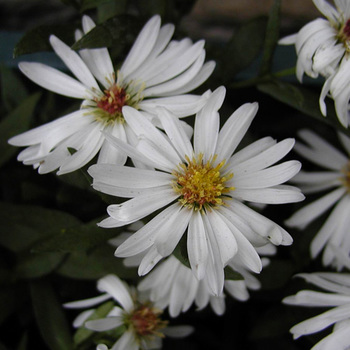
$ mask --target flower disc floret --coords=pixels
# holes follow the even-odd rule
[[[349,53],[350,51],[350,19],[348,19],[343,25],[339,31],[338,37],[339,41],[343,43],[344,46],[347,53]]]
[[[341,171],[343,175],[344,176],[340,179],[343,184],[347,190],[348,193],[350,193],[350,160],[343,168]]]
[[[126,314],[124,324],[132,327],[137,337],[140,339],[147,337],[157,336],[158,337],[164,337],[163,333],[160,332],[160,330],[166,327],[168,322],[161,319],[160,317],[163,311],[154,307],[150,304],[142,304],[139,306],[129,314]]]
[[[225,159],[215,166],[214,164],[218,155],[216,155],[206,162],[203,161],[203,154],[200,154],[196,157],[195,155],[191,160],[187,155],[186,158],[187,163],[183,163],[179,164],[178,168],[173,174],[176,178],[173,185],[174,190],[181,195],[179,201],[182,205],[197,210],[201,210],[205,206],[213,206],[215,207],[224,204],[223,198],[228,193],[234,189],[234,187],[226,187],[224,183],[233,177],[233,173],[222,175],[222,170],[226,162]]]

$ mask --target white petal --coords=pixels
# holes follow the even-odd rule
[[[258,103],[246,103],[237,109],[230,117],[226,122],[222,128],[220,132],[218,142],[215,153],[220,155],[223,159],[228,159],[232,154],[242,139],[254,118],[258,110]]]
[[[275,186],[275,187],[255,189],[243,189],[237,188],[232,192],[232,196],[237,199],[242,200],[260,203],[271,204],[278,204],[298,202],[304,200],[305,196],[301,193],[299,189],[295,187],[285,185]]]
[[[97,287],[100,291],[105,292],[109,294],[128,312],[134,308],[134,304],[129,291],[125,283],[120,280],[117,276],[113,275],[108,275],[98,280]]]
[[[50,42],[53,48],[56,53],[61,59],[65,64],[77,78],[81,82],[90,90],[96,89],[98,91],[100,90],[99,87],[90,71],[78,54],[78,53],[74,51],[68,46],[54,35],[50,35]]]
[[[172,217],[177,210],[179,204],[176,203],[165,209],[145,225],[122,244],[116,249],[115,255],[119,257],[125,257],[135,255],[147,249],[153,245],[154,241],[159,229]]]
[[[322,197],[300,209],[295,213],[287,220],[285,222],[288,226],[297,227],[301,229],[306,227],[308,224],[321,215],[338,201],[345,192],[345,188],[339,188]]]
[[[225,96],[226,90],[224,87],[220,87],[214,91],[201,111],[197,114],[195,122],[194,133],[194,149],[196,154],[202,153],[204,156],[204,161],[208,161],[215,153],[216,146],[218,137],[219,125],[219,116],[218,111],[222,104]],[[219,154],[219,155],[221,159],[221,154]]]
[[[159,231],[155,243],[156,247],[160,255],[165,257],[171,254],[180,240],[184,233],[189,223],[190,219],[192,215],[192,210],[185,207],[181,207],[179,206],[178,210],[167,222]]]
[[[87,319],[93,314],[95,310],[93,309],[89,309],[91,310],[87,310],[81,313],[75,318],[73,322],[73,326],[74,328],[78,328],[82,327]]]
[[[194,329],[192,326],[170,326],[172,327],[168,327],[163,331],[165,335],[170,337],[177,338],[181,338],[186,337],[192,333],[193,333]]]
[[[121,317],[110,317],[106,318],[88,321],[85,323],[85,327],[92,330],[97,331],[107,331],[118,327],[123,324],[123,318]]]
[[[120,70],[124,78],[126,77],[139,67],[151,52],[157,40],[160,28],[161,20],[159,15],[155,15],[145,25],[139,34],[125,60]]]
[[[203,279],[205,274],[208,256],[208,244],[204,225],[203,220],[199,211],[193,211],[193,214],[189,223],[188,232],[187,244],[188,254],[189,259],[192,270],[197,279]]]
[[[298,173],[301,167],[301,163],[297,161],[290,161],[262,170],[256,172],[235,174],[234,178],[228,182],[228,186],[231,186],[231,184],[237,188],[242,189],[242,188],[246,189],[261,188],[273,186],[281,184],[287,181],[291,178]]]
[[[62,305],[66,308],[82,308],[94,306],[103,302],[111,298],[112,297],[108,294],[104,294],[97,297],[71,302],[69,302]]]
[[[160,120],[164,129],[175,148],[178,152],[181,157],[185,160],[184,156],[186,155],[191,158],[193,155],[193,150],[191,142],[177,117],[172,114],[164,108],[158,108],[157,111]]]
[[[147,253],[143,258],[139,266],[138,272],[139,276],[143,276],[150,272],[156,264],[163,258],[158,252],[154,245],[152,246]]]
[[[130,330],[125,331],[123,334],[113,346],[110,350],[139,350],[139,346],[135,338],[134,333]]]
[[[148,215],[170,203],[178,197],[178,194],[174,192],[172,188],[168,189],[160,189],[162,190],[155,189],[153,193],[150,193],[146,195],[141,195],[125,202],[121,204],[117,204],[108,206],[107,210],[110,216],[117,220],[120,220],[121,224],[122,222],[129,223],[139,220]]]
[[[40,86],[56,93],[66,96],[80,99],[84,99],[88,96],[89,92],[85,86],[76,80],[65,74],[53,68],[43,64],[34,62],[19,62],[19,67],[23,74]]]
[[[237,242],[232,232],[220,215],[218,214],[216,210],[208,211],[206,215],[209,220],[218,245],[221,259],[223,265],[226,265],[231,258],[237,253],[238,249]]]

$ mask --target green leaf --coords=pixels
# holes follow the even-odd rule
[[[18,107],[23,100],[28,96],[26,89],[22,81],[14,71],[7,67],[3,65],[0,66],[1,85],[1,89],[2,101],[3,105],[7,111],[11,111]]]
[[[112,301],[107,301],[94,310],[93,314],[88,317],[87,321],[94,320],[106,317],[108,313],[112,310],[114,306],[114,302]],[[88,329],[83,326],[78,329],[75,333],[73,337],[74,343],[77,346],[85,342],[91,337],[95,334],[95,331]]]
[[[327,117],[325,117],[321,114],[319,104],[319,94],[320,93],[303,86],[298,86],[285,82],[274,79],[269,82],[258,85],[259,90],[271,96],[279,101],[288,105],[311,117],[316,118],[319,122],[325,123],[334,127],[349,135],[350,135],[350,132],[341,125],[336,115],[333,102],[334,101],[326,100],[327,108]]]
[[[87,252],[96,246],[106,242],[107,240],[115,237],[120,233],[121,229],[109,229],[107,230],[97,226],[98,220],[87,224],[62,230],[55,235],[45,238],[32,247],[32,251],[37,252]]]
[[[20,279],[29,279],[42,277],[50,273],[56,269],[61,263],[64,259],[65,255],[61,253],[35,253],[25,252],[20,254],[19,260],[14,270],[14,277]]]
[[[36,93],[23,100],[23,102],[4,119],[0,123],[0,166],[2,165],[14,155],[18,150],[16,147],[9,145],[7,141],[11,137],[21,133],[28,129],[36,106],[40,98],[40,93]]]
[[[99,3],[97,7],[99,24],[100,23],[102,23],[109,19],[118,15],[126,14],[128,1],[126,0],[120,0],[116,1],[114,0],[110,0],[108,1],[100,1],[100,5]]]
[[[115,0],[82,0],[81,3],[81,9],[79,9],[83,12],[90,9],[96,8],[101,5],[108,3],[115,2]]]
[[[31,294],[35,316],[42,337],[50,350],[68,350],[73,349],[72,339],[70,333],[70,328],[66,320],[62,307],[58,301],[51,285],[45,281],[41,280],[36,282],[32,282],[30,286]]]
[[[268,21],[265,38],[263,54],[262,61],[260,69],[260,75],[265,75],[271,71],[273,56],[279,37],[280,17],[281,4],[281,0],[275,0],[271,8]]]
[[[120,278],[129,279],[134,279],[137,275],[136,268],[128,268],[124,266],[123,259],[117,258],[114,255],[115,248],[108,245],[102,245],[87,254],[78,252],[72,253],[69,256],[64,262],[56,271],[60,275],[71,278],[81,280],[96,280],[110,273],[117,274]]]
[[[267,21],[266,17],[260,17],[245,23],[235,32],[221,56],[222,63],[221,68],[221,74],[225,82],[232,80],[236,74],[250,66],[260,53],[263,46]]]
[[[73,216],[60,211],[43,208],[36,206],[16,205],[8,203],[0,202],[0,229],[1,233],[0,238],[0,244],[13,252],[18,253],[30,248],[31,245],[38,240],[46,236],[56,235],[68,228],[81,225],[81,222]]]
[[[52,48],[49,42],[50,35],[54,35],[58,37],[63,41],[67,43],[74,43],[74,33],[75,29],[80,26],[73,23],[63,23],[65,24],[53,25],[45,25],[39,26],[27,32],[20,40],[16,45],[13,52],[14,58],[25,54],[29,54],[37,52],[52,51]]]
[[[114,17],[109,19],[101,24],[99,24],[86,34],[78,41],[72,46],[72,49],[77,50],[88,48],[108,47],[112,47],[115,49],[122,50],[128,41],[128,36],[133,34],[136,35],[140,26],[136,18],[132,16],[123,14],[123,15]]]
[[[18,345],[17,350],[25,350],[27,349],[28,341],[28,334],[26,331],[22,336]]]
[[[238,272],[233,270],[230,266],[226,266],[224,269],[225,276],[225,280],[231,280],[233,281],[242,280],[245,278]]]

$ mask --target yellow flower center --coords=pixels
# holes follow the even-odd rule
[[[348,192],[350,192],[350,160],[344,167],[342,170],[342,172],[344,175],[341,179],[341,180],[343,184],[347,189]]]
[[[341,27],[338,34],[338,40],[343,43],[343,44],[345,48],[346,52],[350,53],[350,19],[348,19]]]
[[[130,106],[139,109],[138,103],[143,99],[142,93],[145,87],[144,84],[132,81],[126,84],[123,83],[121,78],[119,76],[116,83],[113,76],[113,82],[111,82],[110,87],[104,91],[102,95],[99,92],[98,97],[95,97],[93,101],[96,106],[94,114],[96,120],[104,124],[112,124],[116,122],[123,123],[125,122],[122,112],[122,108],[125,106]]]
[[[218,155],[213,156],[208,162],[203,162],[203,154],[199,154],[198,156],[191,159],[186,156],[187,163],[181,163],[173,173],[176,178],[173,183],[173,187],[176,192],[180,194],[179,200],[182,205],[197,210],[201,210],[203,206],[207,207],[210,206],[215,207],[224,204],[223,197],[230,198],[226,195],[235,188],[225,186],[225,182],[233,177],[233,173],[226,174],[222,175],[222,171],[226,161],[224,160],[215,166],[214,164]]]
[[[137,338],[152,337],[152,336],[165,337],[159,330],[166,327],[168,322],[161,319],[160,316],[162,313],[162,311],[147,304],[142,304],[126,317],[125,324],[131,326],[134,330],[135,334]]]

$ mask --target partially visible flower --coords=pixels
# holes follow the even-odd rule
[[[334,325],[332,332],[317,343],[311,350],[346,350],[350,349],[350,339],[349,335],[350,329],[350,274],[338,273],[316,273],[306,274],[297,275],[303,278],[308,282],[324,290],[326,292],[321,292],[309,290],[302,290],[295,295],[284,298],[283,303],[291,305],[310,307],[331,307],[332,309],[298,324],[291,328],[290,330],[295,340],[301,336],[316,333]]]
[[[296,75],[301,83],[304,73],[312,78],[316,78],[320,75],[327,79],[324,84],[320,98],[320,107],[323,115],[327,115],[326,106],[323,100],[330,91],[330,96],[334,99],[337,115],[341,123],[347,128],[349,122],[350,76],[349,67],[350,39],[350,8],[348,0],[335,0],[335,8],[325,0],[313,0],[315,5],[326,18],[319,18],[312,21],[306,25],[296,34],[291,35],[280,40],[279,43],[284,45],[295,44],[297,55]]]
[[[122,334],[112,347],[113,350],[161,349],[162,339],[167,333],[172,336],[186,336],[192,332],[192,327],[184,326],[174,327],[167,329],[167,321],[161,320],[162,310],[153,306],[151,302],[138,299],[131,292],[128,286],[124,283],[115,275],[107,275],[99,280],[97,284],[98,290],[105,293],[94,298],[72,302],[63,305],[67,308],[83,308],[95,306],[109,299],[113,298],[120,306],[114,306],[105,318],[89,320],[89,317],[94,314],[95,309],[90,309],[78,315],[73,324],[76,327],[84,327],[98,332],[102,332],[116,330],[116,334],[119,334],[118,329]],[[99,344],[97,348],[100,350],[108,348],[106,344]]]
[[[159,109],[160,119],[168,137],[149,122],[135,109],[128,107],[123,108],[124,117],[140,140],[135,148],[118,139],[108,136],[112,143],[130,156],[141,160],[149,166],[160,170],[143,169],[107,164],[99,164],[89,168],[89,173],[93,178],[93,188],[108,194],[131,199],[121,204],[108,206],[109,217],[98,225],[104,227],[121,227],[141,219],[162,208],[161,212],[117,248],[116,253],[118,257],[132,256],[148,250],[142,262],[144,268],[138,271],[142,275],[148,272],[160,259],[171,254],[187,229],[187,253],[192,270],[199,281],[205,277],[214,295],[221,295],[224,283],[224,267],[234,258],[249,270],[259,273],[263,265],[255,248],[270,242],[276,245],[290,245],[293,239],[283,228],[248,207],[242,201],[273,204],[296,202],[305,199],[299,189],[281,184],[293,177],[300,169],[300,162],[289,161],[273,166],[290,151],[294,144],[294,139],[287,139],[278,143],[268,136],[233,154],[252,121],[258,109],[257,103],[247,103],[234,112],[219,132],[220,117],[218,111],[224,99],[226,89],[222,87],[214,91],[201,111],[195,116],[194,147],[177,118],[165,109]]]
[[[183,264],[175,257],[172,255],[160,263],[155,269],[142,279],[138,286],[139,290],[148,294],[151,301],[157,306],[163,309],[168,307],[169,313],[172,317],[177,317],[182,312],[186,312],[194,303],[200,311],[209,303],[216,314],[221,315],[225,312],[225,297],[224,292],[215,297],[208,286],[206,279],[198,280],[193,274],[191,270]],[[248,289],[256,290],[260,288],[260,282],[248,271],[243,267],[230,263],[231,268],[242,275],[243,279],[235,280],[225,280],[224,285],[227,292],[239,301],[246,301],[249,297]]]
[[[344,267],[344,259],[343,255],[349,257],[350,251],[350,237],[349,233],[350,219],[349,213],[350,207],[350,139],[342,133],[338,134],[340,141],[346,152],[345,154],[323,139],[311,131],[307,130],[301,130],[298,135],[306,144],[296,143],[294,150],[310,161],[325,169],[325,170],[311,172],[301,171],[292,181],[298,185],[305,194],[311,194],[319,192],[328,191],[329,192],[318,199],[300,209],[289,218],[286,222],[288,226],[303,229],[318,217],[327,212],[330,208],[334,207],[330,214],[314,238],[311,244],[311,254],[314,259],[324,248],[323,259],[323,265],[332,265],[340,269]]]
[[[154,16],[144,26],[120,69],[116,74],[107,48],[87,49],[76,52],[55,36],[50,37],[51,46],[77,79],[46,65],[40,63],[22,62],[18,66],[26,76],[42,87],[62,95],[83,100],[81,108],[76,111],[51,122],[11,138],[8,143],[17,146],[30,146],[19,153],[18,160],[38,168],[39,173],[47,173],[59,169],[58,174],[69,173],[85,165],[99,153],[97,163],[125,164],[126,155],[112,146],[106,140],[102,130],[126,142],[134,143],[135,136],[125,121],[122,111],[123,106],[129,106],[138,109],[155,124],[159,124],[155,112],[155,106],[164,106],[179,117],[192,115],[201,108],[205,101],[206,97],[185,94],[200,85],[209,77],[215,66],[214,62],[204,63],[205,58],[204,41],[202,40],[194,44],[187,38],[180,41],[170,41],[175,28],[171,23],[161,27],[160,16]],[[82,22],[84,33],[88,33],[95,25],[88,16],[84,16]],[[77,31],[77,40],[83,35]]]

